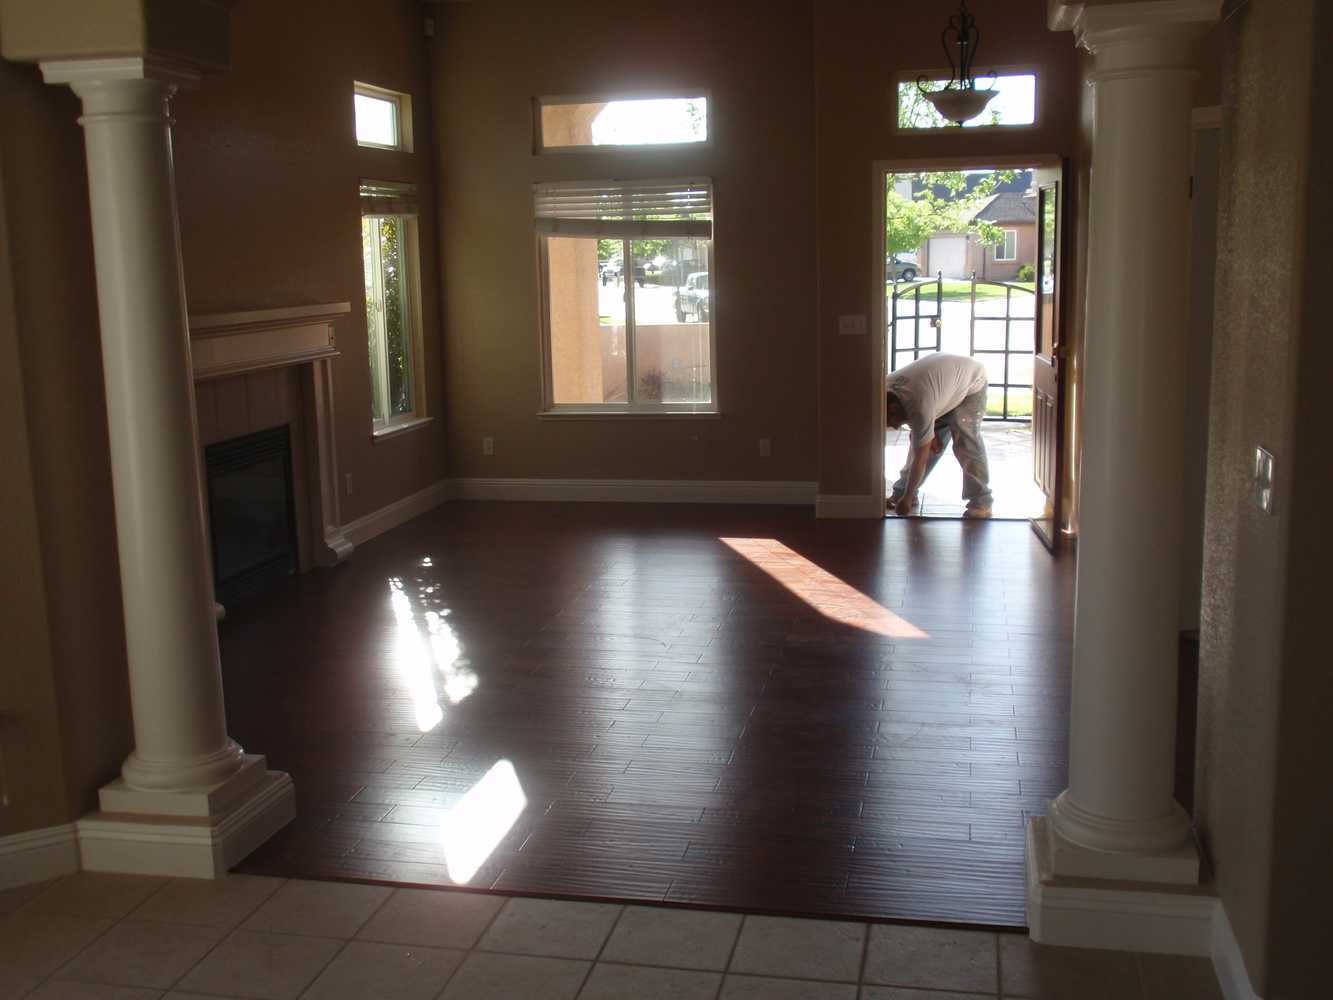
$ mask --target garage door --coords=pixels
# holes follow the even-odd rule
[[[929,242],[929,265],[932,272],[942,272],[945,278],[964,278],[968,276],[966,269],[966,236],[961,236],[932,237]]]

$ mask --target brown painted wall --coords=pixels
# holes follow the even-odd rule
[[[808,0],[697,5],[686,12],[588,2],[561,3],[557,19],[544,4],[452,4],[436,7],[441,23],[434,62],[443,230],[441,255],[446,318],[450,474],[460,476],[811,480],[815,478],[816,377],[813,330],[816,277],[814,239],[810,48],[811,9]],[[715,420],[540,420],[539,288],[530,186],[540,180],[709,175],[715,186],[717,384],[723,417]],[[532,98],[541,95],[594,95],[658,88],[706,89],[711,99],[713,140],[709,147],[668,153],[643,150],[618,158],[601,152],[533,155]],[[495,457],[481,456],[481,436],[495,436]],[[758,457],[758,438],[772,438],[773,457]]]
[[[1309,159],[1312,116],[1314,0],[1253,0],[1228,21],[1211,415],[1202,605],[1197,823],[1216,874],[1217,885],[1257,990],[1269,999],[1315,995],[1294,986],[1278,955],[1309,970],[1323,950],[1316,938],[1326,927],[1327,860],[1320,893],[1320,857],[1327,858],[1328,804],[1301,800],[1324,798],[1323,766],[1308,756],[1317,745],[1327,762],[1328,657],[1325,619],[1329,547],[1323,513],[1327,503],[1327,448],[1310,440],[1327,422],[1327,326],[1313,311],[1313,296],[1329,284],[1327,254],[1310,250],[1328,232],[1307,221],[1307,211],[1319,204],[1327,220],[1326,174],[1314,174]],[[1250,502],[1249,475],[1255,445],[1263,445],[1277,456],[1276,515],[1266,517]],[[1310,827],[1322,809],[1323,827]],[[1299,427],[1296,415],[1316,423]]]
[[[1045,1],[977,0],[969,5],[984,34],[979,56],[983,66],[1031,65],[1039,71],[1039,122],[1035,128],[994,133],[960,129],[944,133],[896,133],[891,78],[894,70],[921,71],[937,68],[943,59],[937,42],[945,10],[934,4],[888,4],[863,0],[824,0],[814,5],[817,182],[815,198],[819,255],[818,274],[819,415],[818,434],[820,491],[824,493],[865,495],[872,493],[872,457],[880,435],[871,425],[873,379],[868,338],[838,336],[839,314],[872,314],[878,223],[873,213],[876,160],[973,157],[983,166],[989,157],[1072,153],[1079,90],[1076,52],[1071,35],[1047,31]]]
[[[0,671],[0,835],[58,824],[67,818],[59,791],[64,779],[39,520],[28,443],[28,424],[13,283],[12,256],[5,193],[5,134],[0,131],[0,456],[5,472],[0,481],[0,627],[5,646],[5,665]]]
[[[340,472],[353,474],[354,494],[342,497],[343,520],[351,520],[428,486],[444,477],[444,422],[373,443],[360,233],[358,178],[411,182],[418,185],[425,355],[428,412],[441,416],[443,386],[436,248],[429,61],[417,3],[407,0],[370,4],[349,0],[304,1],[276,4],[241,3],[232,12],[232,67],[177,98],[174,142],[188,303],[194,314],[343,301],[352,302],[351,316],[338,324],[339,357],[334,366]],[[364,149],[355,145],[352,94],[354,80],[412,94],[415,153]]]
[[[195,313],[350,300],[352,316],[340,324],[335,379],[340,470],[353,474],[356,492],[343,500],[344,519],[354,518],[437,481],[445,474],[442,421],[377,444],[371,443],[368,365],[360,243],[358,177],[414,181],[420,188],[423,275],[436,275],[428,60],[417,6],[412,0],[375,4],[305,0],[280,4],[240,4],[232,12],[233,67],[176,99],[174,142],[188,301]],[[35,67],[0,61],[0,135],[23,137],[0,148],[22,379],[27,447],[31,467],[27,505],[22,488],[0,493],[0,522],[38,541],[41,574],[22,571],[32,551],[5,550],[5,577],[45,589],[18,595],[29,634],[31,684],[0,687],[0,717],[20,720],[22,739],[45,746],[59,735],[59,752],[34,754],[23,770],[25,799],[0,818],[0,832],[69,820],[95,805],[95,789],[114,776],[132,745],[83,141],[77,100],[67,88],[44,85]],[[414,96],[416,154],[360,150],[353,141],[352,84],[356,79],[408,92]],[[433,279],[423,289],[428,407],[436,415],[443,413],[438,297]],[[11,432],[0,440],[4,468],[22,468],[24,436]],[[52,690],[58,710],[41,701],[43,684]],[[51,666],[40,669],[43,629]],[[4,721],[0,748],[15,739]]]
[[[5,143],[2,154],[14,284],[14,296],[38,539],[44,580],[46,613],[35,620],[47,622],[50,664],[46,678],[34,677],[34,683],[53,688],[59,715],[40,720],[43,730],[60,733],[62,754],[32,760],[32,801],[21,806],[31,815],[67,821],[93,805],[95,789],[114,775],[132,744],[97,311],[82,134],[76,122],[80,104],[69,90],[43,85],[36,68],[0,61],[0,134],[24,140]],[[22,525],[26,519],[7,497],[0,523]],[[21,458],[19,441],[6,441],[5,466]],[[16,568],[5,566],[7,579],[24,579]],[[18,707],[5,700],[0,711],[7,716]]]

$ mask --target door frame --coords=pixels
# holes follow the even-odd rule
[[[886,179],[889,174],[993,168],[1033,170],[1060,166],[1063,158],[1056,154],[990,156],[980,154],[971,156],[875,160],[872,164],[873,207],[871,284],[873,290],[870,328],[872,332],[870,368],[872,372],[871,441],[878,443],[872,462],[872,486],[876,516],[883,517],[887,509],[887,486],[884,453],[887,441],[887,429],[885,425],[885,388],[888,371],[885,345],[887,314],[884,290],[886,282],[884,223],[886,204]]]

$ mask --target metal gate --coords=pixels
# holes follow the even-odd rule
[[[1035,290],[1020,283],[977,280],[974,273],[967,287],[968,337],[964,345],[961,326],[963,303],[956,297],[949,299],[959,305],[950,330],[942,326],[947,320],[942,272],[933,278],[910,282],[895,282],[889,305],[889,371],[895,371],[927,354],[946,349],[960,353],[985,360],[992,390],[986,420],[994,422],[1027,423],[1032,419],[1033,391],[1032,373]],[[977,290],[986,287],[1004,290],[1001,295]],[[993,311],[984,304],[993,302],[1003,307]],[[1015,304],[1028,305],[1027,310],[1015,310]],[[999,413],[993,412],[998,394]],[[949,296],[958,296],[952,287]]]
[[[889,370],[893,371],[920,358],[924,354],[940,351],[940,324],[942,316],[942,274],[937,274],[936,278],[910,282],[894,282],[888,321],[890,338]]]
[[[994,421],[1028,423],[1032,421],[1033,403],[1032,362],[1034,349],[1035,313],[1030,310],[1014,315],[1015,297],[1035,304],[1035,289],[1018,283],[995,281],[978,281],[973,272],[970,291],[970,311],[969,352],[972,357],[1002,357],[1002,382],[990,381],[990,390],[1001,390],[1001,414],[985,418]],[[977,315],[978,286],[992,286],[1004,289],[1004,313]],[[989,339],[989,330],[984,324],[1000,324],[1004,325],[1002,339]],[[998,347],[978,346],[978,324],[983,324],[982,331],[987,343],[998,343]],[[1021,327],[1016,334],[1015,324]],[[1025,372],[1027,381],[1021,381]]]

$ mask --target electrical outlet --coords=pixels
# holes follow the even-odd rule
[[[353,476],[350,472],[345,474],[345,489],[346,495],[350,496],[353,495],[354,490],[353,483]]]
[[[494,443],[494,438],[491,436],[483,436],[482,443],[482,453],[486,456],[492,456],[495,454]]]
[[[760,438],[758,444],[759,453],[760,457],[771,457],[772,451],[772,446],[771,439],[767,438]]]
[[[838,319],[838,331],[840,336],[864,336],[867,332],[867,317],[863,314],[855,314],[853,315],[841,315]]]

